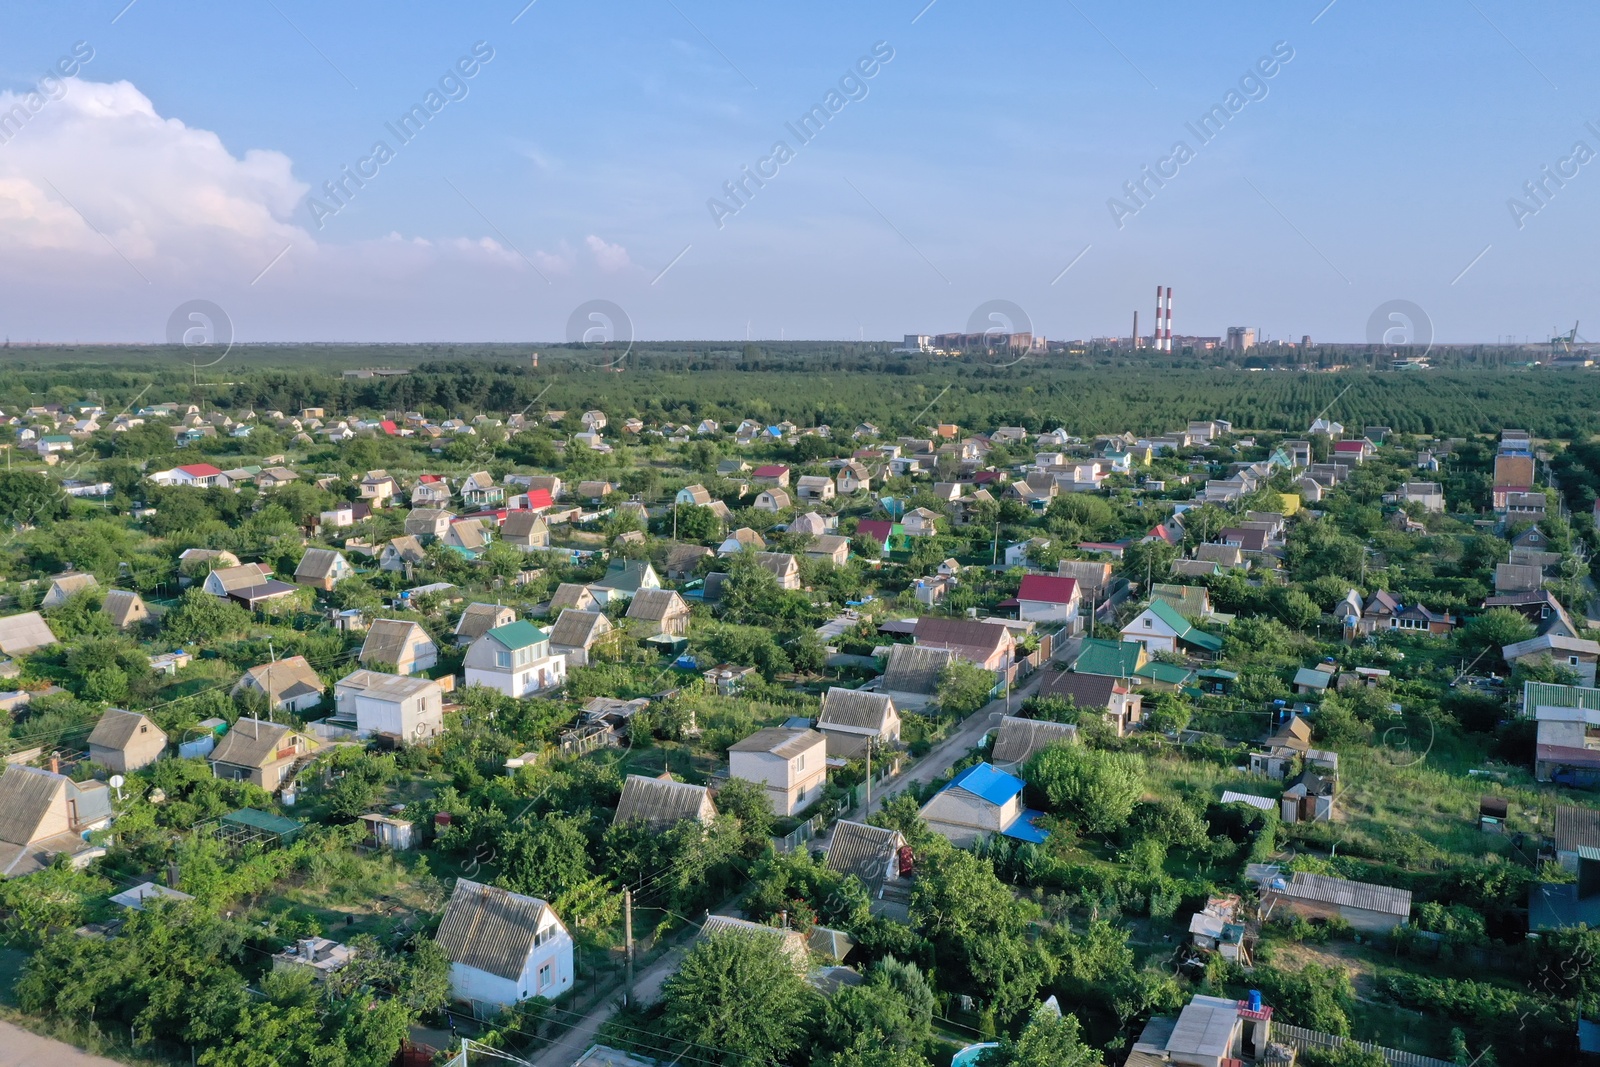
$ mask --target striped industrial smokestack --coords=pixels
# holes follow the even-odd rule
[[[1172,352],[1171,310],[1172,306],[1172,289],[1169,285],[1166,289],[1165,327],[1164,332],[1164,351]]]

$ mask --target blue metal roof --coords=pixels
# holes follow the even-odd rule
[[[1022,815],[1002,830],[1002,835],[1013,839],[1036,844],[1042,843],[1048,838],[1048,831],[1042,829],[1036,825],[1036,820],[1045,813],[1030,809],[1024,811]]]
[[[1019,778],[995,768],[990,764],[981,762],[960,773],[945,788],[960,787],[978,796],[987,802],[998,806],[1006,803],[1024,789],[1024,782]]]

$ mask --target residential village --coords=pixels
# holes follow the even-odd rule
[[[1493,437],[1421,437],[1318,419],[1297,439],[1204,420],[1158,435],[1081,436],[1050,427],[929,425],[912,438],[865,425],[659,424],[599,410],[445,416],[415,412],[219,411],[177,402],[110,410],[88,402],[0,414],[15,435],[1,476],[0,661],[0,919],[18,1011],[67,1037],[158,1062],[249,1063],[238,1050],[281,1039],[281,1062],[442,1062],[464,1037],[536,1062],[926,1064],[1403,1064],[1576,1062],[1581,1033],[1600,1035],[1600,646],[1589,572],[1600,502],[1580,500],[1567,445],[1508,428]],[[378,1059],[312,1059],[358,1034]]]

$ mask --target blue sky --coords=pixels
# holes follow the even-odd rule
[[[1361,341],[1370,312],[1388,299],[1414,300],[1447,342],[1533,336],[1584,318],[1600,337],[1592,263],[1600,163],[1566,163],[1570,177],[1539,205],[1522,188],[1584,143],[1600,153],[1600,72],[1566,49],[1595,37],[1600,10],[1567,2],[1529,8],[1506,0],[1380,4],[1369,0],[1241,5],[936,2],[779,5],[656,0],[439,5],[242,0],[228,3],[13,3],[0,55],[0,115],[21,103],[27,116],[0,146],[0,330],[15,340],[158,341],[176,304],[201,297],[225,307],[241,340],[560,340],[575,307],[597,297],[624,307],[639,338],[880,338],[961,328],[984,300],[1012,300],[1050,338],[1126,333],[1134,308],[1148,329],[1155,283],[1174,287],[1175,332],[1213,334],[1243,323],[1277,338]],[[477,47],[493,50],[408,144],[387,129]],[[94,50],[73,81],[30,112],[25,94],[80,41]],[[371,157],[380,139],[393,153],[336,214],[321,185]],[[1169,156],[1181,140],[1193,154],[1143,205],[1123,197],[1123,185]],[[722,188],[769,157],[781,139],[793,155],[741,207]],[[851,96],[807,144],[787,128],[844,79]],[[1187,127],[1233,90],[1245,101],[1207,144]],[[855,83],[847,78],[875,50],[893,57]],[[1273,49],[1293,57],[1248,80]],[[1517,195],[1529,209],[1517,223],[1507,201]],[[1113,220],[1111,197],[1138,210]]]

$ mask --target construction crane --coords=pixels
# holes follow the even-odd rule
[[[1571,352],[1573,343],[1577,340],[1577,333],[1579,322],[1575,320],[1574,325],[1569,333],[1565,335],[1554,335],[1550,341],[1552,357],[1556,354],[1558,346],[1561,353],[1567,354]]]

